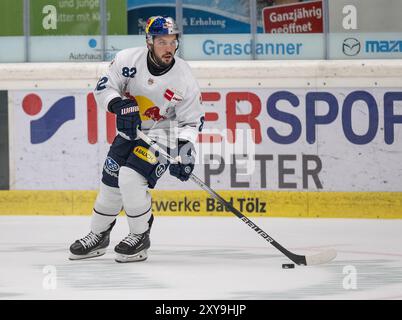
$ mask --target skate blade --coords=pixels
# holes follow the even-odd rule
[[[147,251],[145,250],[140,251],[140,252],[133,255],[125,255],[117,253],[116,252],[116,256],[115,261],[119,263],[136,262],[143,261],[147,259]]]
[[[93,250],[95,251],[88,253],[90,254],[82,255],[76,255],[71,253],[69,257],[69,260],[80,260],[92,258],[101,256],[105,254],[106,252],[106,248],[102,248],[104,249]]]

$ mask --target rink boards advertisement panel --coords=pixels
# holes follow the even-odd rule
[[[362,216],[367,217],[367,203],[372,203],[371,208],[381,206],[392,218],[400,211],[392,209],[395,201],[400,203],[402,168],[400,160],[402,155],[402,92],[399,88],[295,89],[286,90],[260,88],[238,89],[201,90],[206,113],[203,133],[198,136],[196,175],[216,190],[223,190],[226,199],[248,214],[264,216],[336,216],[334,207],[343,207],[346,213],[358,206]],[[10,115],[10,185],[13,190],[43,190],[56,190],[57,196],[68,201],[81,197],[87,198],[89,210],[81,208],[87,204],[77,202],[79,209],[70,211],[71,206],[60,214],[88,214],[97,189],[108,148],[115,134],[114,116],[97,107],[91,92],[86,90],[9,91]],[[153,193],[153,207],[156,214],[223,215],[229,214],[190,182],[183,183],[167,174],[162,177]],[[320,207],[314,212],[314,204],[332,207],[325,211]],[[82,196],[64,190],[75,190],[89,193]]]

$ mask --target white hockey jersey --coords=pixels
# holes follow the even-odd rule
[[[175,65],[166,73],[157,77],[150,73],[147,66],[147,60],[148,48],[143,47],[126,49],[119,52],[109,66],[105,75],[101,77],[94,92],[97,104],[107,110],[108,103],[116,97],[127,98],[135,98],[139,106],[142,123],[141,130],[152,138],[166,145],[172,146],[177,138],[190,141],[194,144],[199,133],[202,129],[204,113],[202,107],[200,89],[187,63],[179,57],[175,57]]]

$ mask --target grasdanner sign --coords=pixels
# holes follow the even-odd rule
[[[230,56],[249,55],[251,54],[252,46],[253,42],[251,41],[244,43],[238,43],[240,42],[232,43],[215,41],[212,39],[208,39],[203,42],[203,53],[208,56],[214,55],[215,56]],[[285,43],[281,42],[271,43],[265,43],[257,42],[255,45],[255,51],[257,55],[280,56],[290,56],[294,55],[297,56],[301,55],[303,43]]]
[[[263,59],[323,59],[323,46],[324,42],[321,34],[284,34],[280,36],[269,34],[258,34],[254,43],[250,35],[232,34],[229,35],[199,35],[183,36],[183,44],[182,48],[184,55],[187,59],[201,60],[208,59],[237,59],[251,59],[253,47],[254,48],[256,57]]]

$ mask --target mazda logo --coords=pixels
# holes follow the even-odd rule
[[[348,56],[355,56],[360,52],[361,48],[361,44],[359,40],[355,38],[345,38],[343,42],[342,49],[343,53]]]

